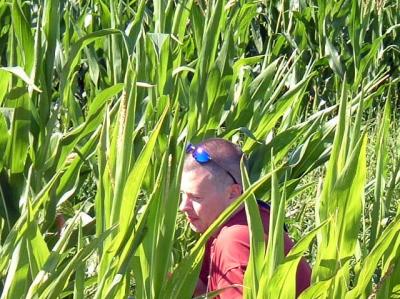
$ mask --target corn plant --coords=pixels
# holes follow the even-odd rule
[[[308,257],[313,269],[312,284],[300,297],[305,298],[394,298],[400,291],[400,218],[399,200],[400,158],[398,133],[400,52],[400,1],[223,1],[127,1],[0,0],[0,278],[1,298],[127,298],[190,298],[196,285],[207,239],[244,202],[252,238],[250,258],[243,285],[245,298],[293,298],[295,294],[295,270],[302,256]],[[245,192],[200,236],[193,236],[177,211],[185,144],[214,136],[222,137],[240,144],[248,159],[248,168],[243,170]],[[268,246],[264,244],[255,198],[271,202],[271,219]],[[297,244],[284,257],[281,236],[284,221],[289,223],[289,231],[299,237]],[[313,213],[302,213],[297,230],[290,226],[297,220],[284,215],[295,204],[308,207]],[[202,297],[214,297],[218,291]]]

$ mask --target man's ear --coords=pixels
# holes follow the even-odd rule
[[[233,184],[231,185],[230,186],[230,199],[234,200],[235,199],[239,197],[242,193],[242,186],[238,184]]]

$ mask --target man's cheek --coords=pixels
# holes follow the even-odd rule
[[[196,202],[193,202],[192,206],[193,210],[196,214],[197,215],[201,214],[202,210],[202,205]]]

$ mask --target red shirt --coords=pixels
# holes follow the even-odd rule
[[[248,263],[250,250],[249,232],[245,210],[244,208],[230,218],[215,235],[208,240],[205,251],[205,254],[200,274],[200,278],[206,286],[208,281],[208,292],[223,288],[233,284],[242,284],[245,271]],[[310,285],[311,269],[306,261],[302,259],[297,270],[297,277],[296,290],[297,296]],[[220,293],[221,294],[215,298],[226,299],[242,298],[242,286],[235,288],[229,288]],[[268,240],[269,224],[270,215],[268,209],[260,207],[261,216],[263,223],[265,235],[265,240]],[[285,232],[284,239],[285,255],[293,247],[293,243]]]

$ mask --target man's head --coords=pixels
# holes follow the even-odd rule
[[[192,229],[197,232],[204,232],[212,223],[242,192],[240,165],[240,161],[243,155],[240,149],[232,143],[223,139],[218,138],[206,139],[200,144],[189,147],[186,154],[182,177],[181,185],[182,201],[179,208],[187,217]]]

